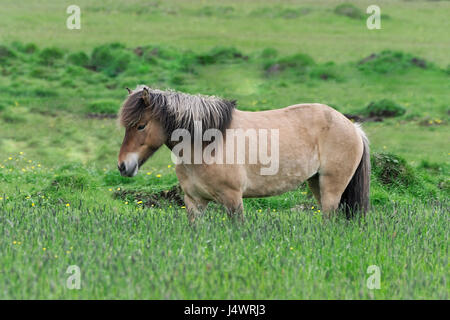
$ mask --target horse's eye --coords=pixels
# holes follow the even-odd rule
[[[147,126],[144,124],[143,125],[139,125],[137,128],[137,130],[141,131],[142,130]]]

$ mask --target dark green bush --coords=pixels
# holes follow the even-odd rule
[[[261,58],[268,59],[272,59],[278,56],[278,51],[276,49],[272,48],[265,48],[261,53]]]
[[[198,63],[205,65],[227,62],[231,61],[235,59],[244,58],[245,56],[235,48],[231,47],[215,47],[206,53],[198,55],[197,58]]]
[[[310,73],[311,78],[314,78],[323,80],[327,80],[332,79],[337,80],[339,77],[334,63],[332,62],[328,62],[328,63],[320,65],[313,67]]]
[[[50,48],[46,48],[42,50],[39,54],[39,61],[41,64],[48,65],[54,65],[55,62],[63,57],[64,55],[63,51],[58,48],[52,47]]]
[[[88,66],[89,62],[89,58],[87,54],[81,51],[78,52],[70,54],[67,58],[67,61],[72,64],[75,65],[79,66],[84,67]]]
[[[383,99],[375,102],[371,102],[364,111],[365,114],[372,117],[378,116],[381,117],[393,117],[400,116],[406,113],[406,109],[400,105],[388,99]]]
[[[0,45],[0,61],[5,61],[7,59],[16,57],[16,54],[6,46],[4,45]]]
[[[12,43],[13,47],[18,51],[28,54],[32,54],[38,51],[38,48],[36,44],[32,43],[22,44],[24,43],[18,42],[17,41]]]
[[[115,76],[125,71],[134,55],[121,44],[117,43],[113,43],[96,47],[93,51],[91,56],[90,65],[93,69],[103,72],[109,76]]]
[[[352,4],[348,3],[344,3],[339,5],[334,9],[334,13],[338,15],[345,16],[355,19],[362,19],[364,16],[363,11],[357,7]]]
[[[288,69],[292,70],[299,73],[305,73],[309,67],[315,65],[313,58],[306,54],[299,53],[294,55],[267,62],[264,65],[264,69],[269,73],[281,71]]]
[[[380,53],[371,55],[360,61],[358,65],[358,69],[362,71],[373,72],[383,74],[391,73],[395,72],[408,70],[408,69],[416,67],[424,69],[431,67],[430,63],[421,58],[412,55],[398,51],[385,50]]]

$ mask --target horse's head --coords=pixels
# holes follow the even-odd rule
[[[136,175],[138,170],[153,153],[166,142],[167,138],[163,128],[159,120],[152,115],[152,106],[154,105],[150,100],[148,89],[145,87],[134,91],[129,90],[129,95],[122,107],[119,114],[119,121],[125,128],[125,134],[119,154],[118,159],[118,168],[122,176],[132,177]]]

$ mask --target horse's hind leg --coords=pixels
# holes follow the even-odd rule
[[[237,217],[239,221],[244,222],[242,193],[240,191],[236,191],[229,189],[231,190],[224,191],[220,196],[218,200],[221,204],[223,204],[226,209],[227,213],[230,218],[235,218]]]
[[[208,201],[203,199],[195,199],[186,194],[185,193],[184,200],[188,216],[188,219],[191,224],[194,223],[195,219],[205,210],[208,204]]]
[[[321,206],[320,188],[319,183],[319,176],[320,175],[316,174],[307,180],[309,188],[313,194],[319,206]]]
[[[322,209],[325,215],[329,217],[337,210],[340,202],[341,197],[347,186],[349,179],[344,179],[341,175],[337,174],[335,175],[331,174],[319,175],[320,196]]]

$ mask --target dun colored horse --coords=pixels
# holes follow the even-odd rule
[[[125,128],[125,134],[118,158],[118,169],[122,175],[132,177],[150,156],[164,144],[173,152],[178,145],[174,141],[175,133],[183,130],[194,137],[200,129],[200,136],[212,129],[227,134],[217,142],[208,159],[203,159],[199,162],[177,161],[176,173],[185,195],[185,202],[189,220],[193,222],[211,200],[224,205],[229,215],[243,217],[243,198],[273,196],[296,188],[305,181],[327,217],[341,208],[349,215],[357,211],[367,212],[369,203],[370,173],[370,161],[368,139],[358,124],[354,124],[342,114],[330,107],[322,104],[300,104],[274,110],[258,112],[247,112],[235,109],[235,102],[212,96],[192,95],[174,91],[163,91],[139,85],[135,90],[131,90],[119,113],[119,121]],[[267,137],[267,131],[276,131],[269,141],[245,138],[244,149],[232,146],[231,151],[247,153],[244,162],[225,162],[217,158],[228,151],[227,146],[230,142],[228,131],[242,131],[252,129],[258,138]],[[269,174],[262,174],[267,163],[249,162],[251,151],[267,148],[276,156],[274,168],[278,169]],[[186,156],[188,160],[193,158],[189,151],[195,151],[192,137],[183,141],[193,148],[179,152],[177,157]],[[250,140],[264,142],[256,146]],[[207,144],[203,141],[200,147],[205,149]]]

